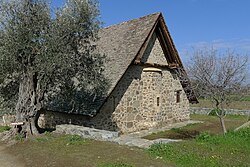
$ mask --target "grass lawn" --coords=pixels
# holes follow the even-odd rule
[[[6,131],[10,130],[10,127],[8,126],[0,126],[0,133]]]
[[[219,167],[230,166],[245,167],[250,166],[250,157],[249,159],[250,151],[250,128],[248,128],[235,133],[230,131],[226,136],[218,135],[212,136],[208,134],[201,134],[198,138],[191,140],[187,140],[182,142],[171,144],[158,144],[154,145],[148,150],[150,154],[160,159],[162,159],[169,163],[170,162],[174,163],[176,166],[183,167],[199,166],[200,167]]]
[[[146,151],[142,149],[124,146],[119,145],[114,143],[89,140],[83,139],[78,136],[62,135],[58,135],[47,133],[47,134],[25,141],[20,141],[16,144],[6,149],[11,154],[17,156],[20,160],[24,160],[24,163],[26,163],[27,167],[67,167],[65,166],[74,167],[148,167],[153,166],[157,167],[174,166],[168,163],[150,156]]]
[[[250,97],[246,97],[241,101],[234,101],[224,108],[234,109],[245,110],[250,110]],[[198,107],[209,108],[213,108],[212,103],[210,100],[203,99],[199,99],[199,103],[197,104],[192,104],[189,106],[194,107]]]
[[[184,139],[184,141],[182,142],[167,144],[157,144],[152,146],[149,150],[150,154],[169,163],[173,163],[177,166],[185,167],[196,166],[212,167],[223,166],[250,166],[250,161],[249,157],[250,153],[250,128],[248,128],[236,133],[231,131],[241,125],[247,121],[247,116],[228,115],[225,120],[225,123],[230,132],[224,136],[221,134],[222,132],[218,118],[216,116],[196,115],[191,115],[191,119],[196,120],[201,120],[205,122],[203,123],[195,124],[180,128],[162,132],[157,133],[144,137],[148,139],[165,138]]]
[[[19,139],[18,143],[6,149],[9,154],[17,156],[22,162],[23,160],[27,167],[62,167],[66,166],[75,167],[151,167],[149,166],[158,167],[175,166],[185,167],[198,166],[204,167],[231,166],[250,166],[250,161],[249,157],[250,153],[250,128],[243,129],[243,130],[236,133],[234,132],[230,132],[225,136],[221,135],[221,130],[219,126],[219,121],[216,116],[196,115],[191,115],[191,119],[204,121],[204,124],[197,124],[189,125],[185,127],[177,129],[173,129],[148,136],[146,138],[150,139],[162,137],[172,137],[185,139],[184,141],[176,143],[164,144],[156,144],[146,150],[133,147],[121,146],[117,144],[113,143],[82,139],[78,136],[64,135],[58,135],[51,133],[46,133],[40,136],[23,141]],[[226,126],[232,130],[248,120],[245,116],[230,116],[232,115],[226,117]]]
[[[152,134],[144,137],[146,139],[152,140],[160,138],[182,139],[186,140],[187,139],[191,139],[204,132],[208,132],[210,134],[222,134],[222,130],[220,125],[219,118],[216,116],[210,116],[204,115],[194,114],[190,116],[192,121],[193,120],[197,120],[205,122],[203,123],[192,124],[181,128],[175,129],[174,127],[173,129]],[[246,122],[248,120],[247,116],[233,115],[227,115],[225,119],[225,124],[228,130],[232,130]]]

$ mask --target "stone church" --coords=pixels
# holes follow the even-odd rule
[[[100,40],[98,41],[97,48],[99,52],[106,55],[108,60],[105,65],[105,69],[104,73],[110,82],[110,87],[106,98],[103,99],[100,106],[95,114],[90,116],[77,115],[55,112],[45,112],[40,119],[40,126],[45,127],[52,127],[58,124],[70,123],[102,129],[114,131],[118,131],[122,133],[128,133],[146,129],[159,127],[176,122],[184,121],[189,119],[189,103],[196,103],[197,100],[190,87],[190,83],[179,56],[161,13],[157,13],[118,24],[100,30],[99,34]]]

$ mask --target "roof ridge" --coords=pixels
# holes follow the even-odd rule
[[[135,19],[129,20],[119,23],[111,25],[108,26],[100,29],[101,30],[107,29],[113,27],[122,25],[128,23],[135,21],[138,21],[146,18],[155,16],[156,15],[161,15],[161,12],[157,12],[155,13],[149,14]]]

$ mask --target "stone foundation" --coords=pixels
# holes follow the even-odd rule
[[[56,130],[55,132],[60,134],[64,134],[77,135],[83,137],[83,138],[92,139],[104,141],[109,141],[118,137],[119,136],[118,132],[114,132],[102,130],[95,129],[81,126],[71,125],[58,125],[56,126]]]
[[[56,125],[67,124],[77,125],[86,126],[89,121],[89,118],[85,116],[76,114],[71,114],[59,112],[49,111],[42,111],[39,118],[38,119],[38,126],[43,129],[56,129]]]

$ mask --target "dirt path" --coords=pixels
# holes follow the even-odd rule
[[[0,167],[24,167],[26,166],[22,163],[15,157],[7,153],[6,154],[5,147],[2,145],[0,145]]]

